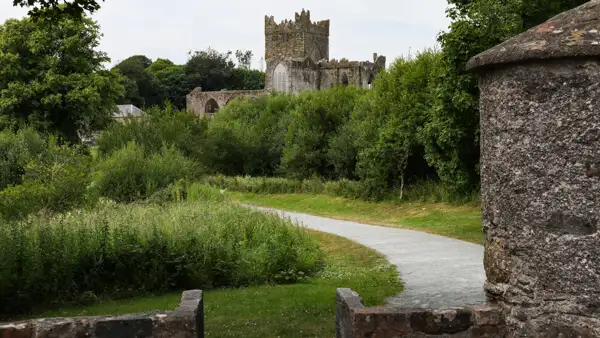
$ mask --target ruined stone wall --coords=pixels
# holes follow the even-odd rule
[[[297,94],[305,90],[318,90],[319,78],[319,72],[316,64],[309,57],[304,60],[297,60],[290,63],[290,78],[291,84],[290,89],[291,93]]]
[[[449,337],[476,338],[498,338],[507,336],[501,309],[491,306],[484,306],[469,308],[428,309],[414,309],[389,307],[381,307],[365,308],[358,294],[349,289],[338,289],[336,299],[336,338],[372,337],[396,337],[419,338]]]
[[[375,56],[377,63],[367,62],[362,62],[343,60],[333,60],[325,62],[321,62],[317,65],[320,67],[320,89],[326,89],[343,83],[344,74],[346,74],[348,81],[348,85],[365,88],[367,88],[370,81],[374,80],[377,75],[383,70],[385,69],[385,57],[381,56]]]
[[[0,323],[0,338],[34,338],[38,337],[59,338],[77,338],[81,337],[100,338],[135,338],[139,337],[158,338],[204,338],[204,313],[203,296],[201,290],[190,290],[183,293],[179,307],[173,311],[159,311],[141,314],[133,314],[117,316],[106,316],[63,318],[40,319],[10,323]]]
[[[320,89],[327,89],[342,84],[342,80],[345,74],[348,80],[348,85],[360,87],[362,86],[361,75],[361,67],[359,62],[347,62],[343,63],[322,63],[320,70],[321,76]]]
[[[201,116],[205,116],[206,107],[209,100],[215,100],[219,108],[224,106],[233,99],[239,97],[244,97],[248,98],[261,96],[266,94],[266,91],[262,90],[250,90],[228,91],[217,91],[203,92],[199,87],[186,96],[187,106],[187,110],[192,112],[197,115]]]
[[[291,93],[299,93],[305,90],[317,90],[319,81],[319,72],[315,70],[302,68],[294,68],[291,72]]]

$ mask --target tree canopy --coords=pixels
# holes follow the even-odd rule
[[[83,18],[86,12],[92,13],[100,9],[100,2],[105,0],[73,0],[69,1],[65,0],[13,0],[13,6],[27,7],[30,8],[29,13],[30,16],[35,19],[43,18],[48,19],[59,20],[61,17],[68,16],[72,18]]]
[[[39,130],[57,134],[69,141],[78,141],[77,131],[83,128],[98,128],[106,124],[114,111],[116,100],[123,94],[123,87],[119,82],[119,76],[103,69],[103,63],[110,61],[106,54],[97,50],[99,43],[99,27],[95,22],[87,18],[80,20],[66,16],[53,23],[37,21],[27,18],[20,20],[10,19],[0,26],[0,62],[3,66],[0,70],[0,127],[17,127],[27,123]]]

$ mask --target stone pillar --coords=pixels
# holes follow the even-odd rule
[[[510,337],[600,337],[600,239],[598,231],[600,216],[600,1],[593,1],[564,13],[471,59],[466,67],[480,74],[481,152],[481,178],[483,225],[486,236],[484,263],[487,277],[486,292],[501,305],[506,316]]]

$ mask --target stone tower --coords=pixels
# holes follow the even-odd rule
[[[273,16],[265,16],[265,59],[267,64],[285,59],[304,59],[308,57],[315,63],[323,59],[329,59],[329,20],[315,22],[311,22],[310,15],[310,11],[302,10],[301,14],[296,12],[294,21],[286,20],[280,23],[276,23]]]
[[[487,279],[485,288],[489,295],[500,304],[505,315],[510,337],[600,337],[600,49],[599,44],[600,0],[595,0],[563,13],[472,58],[466,66],[480,75],[481,147],[481,182],[483,227],[486,237],[484,262]]]

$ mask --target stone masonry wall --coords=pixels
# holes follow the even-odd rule
[[[414,338],[443,337],[480,338],[505,337],[506,333],[501,310],[491,306],[486,306],[470,308],[428,309],[409,309],[389,307],[380,307],[366,308],[357,293],[349,289],[338,289],[336,300],[336,338],[401,337]]]
[[[266,91],[262,90],[248,90],[226,91],[217,91],[203,92],[199,87],[186,96],[187,104],[187,109],[197,115],[204,116],[207,103],[212,99],[216,101],[219,108],[223,107],[230,101],[238,97],[246,97],[244,98],[258,97],[266,94]]]
[[[597,59],[535,62],[489,71],[481,77],[481,163],[483,223],[487,239],[485,249],[485,267],[488,280],[486,290],[504,305],[507,313],[507,323],[513,332],[531,336],[553,336],[551,332],[560,332],[575,337],[600,337],[600,236],[598,232],[600,204],[600,63]]]
[[[5,338],[78,338],[82,337],[97,338],[191,338],[204,338],[204,323],[203,296],[201,290],[190,290],[183,293],[180,305],[175,311],[154,312],[142,314],[135,314],[116,316],[83,317],[65,318],[40,319],[11,323],[0,323],[0,337]]]
[[[310,11],[303,11],[300,13],[295,13],[295,21],[285,20],[280,23],[275,22],[274,17],[265,16],[265,60],[268,62],[286,59],[303,59],[309,56],[316,62],[324,58],[329,58],[329,20],[316,22],[312,22],[310,18]]]

